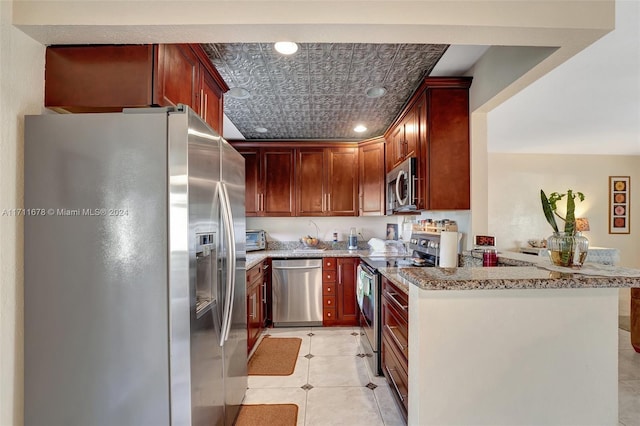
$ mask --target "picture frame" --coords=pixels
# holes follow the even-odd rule
[[[609,234],[630,234],[630,176],[609,176]]]
[[[388,223],[386,229],[386,239],[389,240],[398,240],[399,237],[398,232],[398,224],[394,224]]]

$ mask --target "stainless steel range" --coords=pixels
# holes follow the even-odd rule
[[[382,375],[381,364],[381,296],[380,275],[379,268],[394,267],[433,267],[438,265],[440,238],[440,234],[426,233],[415,233],[411,235],[409,248],[413,250],[411,257],[404,256],[364,257],[358,268],[357,297],[360,310],[360,348],[367,358],[370,371],[375,375]]]

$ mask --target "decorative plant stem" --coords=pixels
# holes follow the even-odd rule
[[[552,262],[557,265],[564,266],[571,266],[578,262],[581,266],[582,262],[580,259],[574,259],[574,252],[577,244],[576,239],[583,239],[588,244],[587,238],[575,236],[575,198],[578,197],[582,202],[585,196],[580,192],[573,192],[570,188],[565,195],[557,192],[552,192],[548,198],[542,189],[540,193],[543,211],[548,222],[554,231],[554,235],[548,238],[547,245]],[[563,218],[557,211],[557,202],[567,196],[566,213]],[[564,232],[560,232],[556,220],[556,216],[564,221]]]

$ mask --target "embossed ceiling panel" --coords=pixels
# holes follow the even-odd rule
[[[229,44],[203,44],[204,48],[214,65],[230,88],[245,88],[251,95],[247,100],[225,96],[224,112],[246,139],[319,139],[358,140],[382,135],[425,76],[429,74],[446,50],[449,45],[321,43],[300,44],[298,52],[290,56],[280,55],[267,43],[233,43]],[[371,87],[384,87],[387,93],[379,98],[368,98],[364,93]],[[358,134],[352,130],[358,123],[368,127],[366,132]],[[257,127],[267,128],[267,133],[256,132]]]

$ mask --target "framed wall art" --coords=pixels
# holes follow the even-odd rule
[[[630,234],[630,176],[609,176],[609,234]]]

